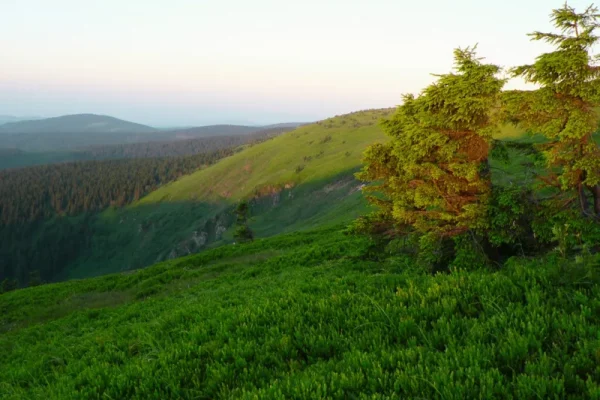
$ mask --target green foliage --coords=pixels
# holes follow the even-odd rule
[[[529,247],[533,233],[531,227],[535,213],[537,212],[533,198],[533,194],[530,189],[516,186],[503,187],[497,185],[493,190],[492,200],[489,205],[488,212],[488,217],[491,228],[487,236],[491,244],[498,247],[502,245],[506,244],[518,247],[522,252],[524,248]]]
[[[5,278],[0,284],[0,293],[4,293],[12,291],[17,289],[18,287],[18,281],[15,279],[11,279]]]
[[[254,234],[248,225],[249,219],[250,208],[248,202],[240,202],[237,207],[235,211],[236,217],[236,228],[234,234],[234,238],[239,241],[242,242],[252,241],[254,238]]]
[[[385,198],[371,196],[370,201],[379,207],[379,212],[388,220],[413,227],[418,232],[444,236],[454,236],[470,230],[481,231],[487,228],[486,213],[491,184],[490,174],[487,170],[490,142],[499,129],[489,112],[496,104],[505,80],[497,78],[499,67],[491,64],[484,64],[476,58],[474,49],[455,50],[456,73],[439,76],[438,82],[426,88],[420,96],[406,95],[403,103],[391,119],[384,121],[383,128],[392,140],[385,144],[376,144],[368,148],[365,154],[365,165],[358,177],[363,180],[377,182],[369,191],[381,192]]]
[[[543,244],[554,244],[556,251],[564,257],[587,250],[599,250],[598,243],[600,243],[600,227],[597,223],[592,223],[575,209],[571,207],[566,208],[551,199],[543,202],[536,215],[532,223],[532,227],[537,241]]]
[[[43,282],[41,275],[39,270],[34,270],[29,273],[28,280],[28,286],[32,287],[41,285]]]
[[[443,274],[430,275],[411,268],[412,259],[389,255],[376,262],[359,260],[369,246],[369,238],[344,235],[333,229],[318,232],[296,233],[234,246],[227,246],[134,272],[18,290],[0,295],[0,398],[88,399],[93,398],[140,399],[195,398],[283,399],[287,398],[428,399],[594,399],[600,395],[600,355],[597,348],[600,325],[600,272],[598,256],[590,255],[578,262],[549,257],[529,260],[512,258],[503,269],[452,270]]]
[[[427,234],[418,236],[418,256],[416,260],[418,265],[429,272],[434,273],[446,269],[451,261],[454,250],[452,244],[452,239],[429,233]]]
[[[323,144],[331,141],[332,140],[332,136],[331,135],[327,135],[324,137],[319,142],[319,144]]]
[[[530,92],[509,92],[504,95],[505,119],[517,123],[527,130],[542,133],[549,141],[543,148],[547,166],[550,174],[542,179],[546,184],[557,187],[577,197],[583,214],[600,216],[600,150],[592,136],[599,126],[600,118],[595,108],[600,105],[600,69],[596,64],[597,56],[590,55],[590,50],[599,40],[594,34],[600,18],[597,8],[590,6],[582,13],[578,13],[571,7],[566,4],[561,8],[552,11],[552,21],[560,33],[535,32],[529,35],[534,39],[544,41],[554,46],[555,50],[538,56],[533,64],[520,66],[512,69],[513,75],[523,77],[527,81],[539,85],[540,89]],[[586,187],[594,197],[594,205],[592,210],[587,199]]]
[[[252,241],[254,238],[254,234],[252,230],[246,225],[242,225],[244,226],[240,226],[236,227],[233,235],[235,239],[241,242]]]
[[[487,243],[487,238],[479,237],[472,232],[468,232],[452,238],[453,242],[453,249],[454,253],[451,260],[447,264],[450,268],[454,268],[464,270],[472,270],[489,266],[491,261],[484,247]]]

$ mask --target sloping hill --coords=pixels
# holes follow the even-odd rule
[[[381,118],[390,114],[393,109],[383,109],[358,112],[332,118],[302,127],[257,146],[253,147],[221,161],[212,167],[183,178],[154,192],[142,200],[139,204],[148,204],[163,201],[167,202],[192,200],[233,202],[252,195],[265,195],[284,188],[289,188],[305,183],[327,179],[360,166],[363,149],[377,140],[386,140],[385,136],[377,124]]]
[[[252,226],[257,236],[262,237],[293,230],[307,229],[349,221],[366,211],[366,204],[353,175],[359,166],[363,150],[374,141],[386,139],[377,124],[381,117],[389,114],[392,110],[371,110],[337,117],[297,129],[263,143],[248,147],[242,151],[194,174],[182,178],[136,203],[121,209],[110,209],[88,221],[86,226],[91,237],[76,236],[70,239],[77,250],[63,270],[60,279],[84,277],[143,267],[156,262],[200,251],[209,247],[234,241],[230,229],[234,221],[232,209],[240,198],[252,197]],[[78,223],[74,217],[55,221],[65,233]]]
[[[206,126],[164,131],[175,139],[187,139],[203,137],[216,136],[242,135],[256,132],[263,129],[262,127],[235,125],[210,125]]]
[[[271,130],[290,130],[304,124],[302,123],[290,122],[292,123],[284,123],[262,126],[227,125],[212,125],[179,129],[165,130],[164,132],[170,135],[174,139],[188,139],[215,136],[221,136],[242,135]]]
[[[48,133],[100,133],[119,132],[134,133],[153,132],[157,130],[151,127],[123,120],[108,116],[91,114],[77,114],[51,118],[7,123],[0,126],[0,133],[27,133],[31,134]]]

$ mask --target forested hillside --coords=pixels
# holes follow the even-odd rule
[[[160,157],[183,156],[196,154],[241,146],[247,144],[256,144],[262,141],[295,129],[291,127],[283,127],[279,128],[262,129],[258,131],[234,135],[227,131],[227,135],[201,137],[193,139],[187,139],[127,144],[108,146],[95,146],[80,150],[83,155],[91,159],[120,158],[139,158]],[[216,135],[216,132],[210,131],[211,135]]]
[[[174,202],[157,202],[153,199],[119,208],[163,183],[226,154],[230,150],[179,159],[81,162],[4,171],[2,217],[5,223],[0,244],[0,277],[17,279],[21,285],[27,285],[31,272],[40,273],[44,281],[96,275],[146,266],[158,261],[201,250],[213,244],[233,241],[229,229],[233,222],[230,211],[235,205],[233,199],[193,194]],[[233,159],[222,167],[220,162],[208,168],[214,171],[201,179],[194,177],[185,184],[186,188],[227,185],[258,196],[252,206],[257,233],[261,236],[348,220],[365,211],[365,205],[352,174],[360,164],[361,153],[368,144],[383,137],[377,123],[382,116],[388,115],[392,110],[375,110],[342,116],[307,126],[260,143],[287,128],[276,128],[250,135],[242,140],[250,145],[243,150],[222,160]],[[123,156],[162,149],[151,144],[114,147]],[[221,138],[217,142],[192,141],[200,146],[237,144],[242,138]],[[230,164],[233,175],[223,177],[222,172]],[[167,144],[169,149],[182,149],[176,143]],[[261,174],[263,169],[271,170],[275,175]],[[284,174],[292,178],[282,181],[278,174]],[[309,164],[306,169],[298,168],[298,164]],[[101,214],[95,212],[115,205]],[[19,186],[21,181],[31,182],[26,186]],[[252,159],[253,169],[245,168]]]
[[[263,127],[259,126],[215,125],[173,130],[160,130],[110,117],[90,115],[75,115],[42,120],[26,121],[10,124],[0,125],[0,148],[14,148],[29,152],[69,152],[92,146],[107,146],[137,143],[174,141],[217,136],[235,136],[251,134],[261,131],[269,131],[286,130],[301,125],[300,123],[277,124]]]
[[[110,206],[121,207],[139,199],[161,185],[211,164],[224,157],[234,154],[234,150],[230,148],[186,157],[150,158],[126,160],[86,161],[0,171],[0,207],[1,223],[5,225],[34,221],[55,216],[72,215],[101,211]]]
[[[293,129],[284,127],[280,128],[262,129],[252,133],[233,135],[203,137],[192,139],[184,139],[108,145],[101,145],[89,146],[67,151],[27,152],[17,149],[0,149],[0,169],[13,168],[73,161],[133,158],[167,157],[192,155],[245,145],[246,144],[257,143]]]
[[[30,275],[34,274],[47,281],[62,279],[68,266],[83,256],[108,261],[110,256],[104,253],[106,246],[97,243],[107,235],[111,238],[109,245],[114,247],[109,253],[127,248],[133,232],[138,235],[143,224],[131,220],[107,221],[100,212],[110,207],[117,209],[137,200],[161,185],[214,163],[220,159],[258,144],[290,129],[277,128],[242,136],[206,138],[180,142],[183,146],[170,142],[92,149],[98,155],[128,157],[123,159],[72,162],[0,171],[0,280],[9,279],[24,285],[30,283]],[[188,211],[173,214],[172,210],[165,215],[159,213],[176,231],[174,238],[160,238],[147,244],[153,248],[146,255],[139,254],[144,261],[140,266],[155,262],[156,251],[165,252],[165,246],[181,234],[178,230],[187,233],[190,228]],[[140,158],[146,155],[171,154],[179,152],[195,154],[187,156]],[[214,209],[201,208],[200,213],[213,212],[221,209],[220,205]],[[102,273],[103,269],[88,271],[84,274]],[[117,267],[109,262],[107,270]]]

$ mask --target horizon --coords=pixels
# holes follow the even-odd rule
[[[325,4],[314,0],[291,6],[268,0],[254,2],[204,3],[176,0],[168,6],[154,2],[106,0],[102,4],[70,0],[57,0],[51,4],[38,0],[22,0],[0,4],[0,15],[6,16],[0,32],[5,37],[16,38],[6,44],[0,83],[0,114],[19,117],[25,115],[46,118],[85,113],[105,115],[159,128],[221,124],[266,125],[287,122],[311,122],[354,111],[398,106],[403,93],[417,93],[435,79],[431,74],[449,73],[452,68],[452,50],[478,44],[478,55],[493,63],[506,67],[532,62],[536,56],[549,48],[546,44],[530,41],[526,34],[536,30],[554,30],[547,19],[551,9],[562,6],[564,1],[535,0],[523,11],[522,2],[511,0],[502,4],[482,4],[474,0],[464,0],[451,4],[436,0],[428,4],[379,0],[370,3],[330,1]],[[532,86],[513,78],[504,89],[526,89]],[[580,10],[590,3],[578,0],[568,3]]]
[[[0,126],[6,124],[53,119],[65,117],[90,116],[114,118],[123,121],[147,126],[152,128],[164,130],[167,129],[183,129],[199,127],[217,126],[221,125],[224,126],[231,125],[255,127],[267,127],[271,125],[274,125],[290,123],[300,123],[304,124],[318,122],[316,121],[282,121],[266,124],[258,124],[250,122],[242,123],[229,123],[225,122],[205,125],[154,125],[146,124],[136,121],[128,120],[111,115],[95,113],[93,112],[81,112],[83,113],[71,114],[67,114],[48,117],[31,115],[27,116],[12,115],[0,114]],[[2,118],[15,118],[15,121],[10,120],[5,122],[1,121]]]

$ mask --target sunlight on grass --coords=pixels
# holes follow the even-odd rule
[[[331,177],[360,165],[363,151],[374,142],[388,140],[378,125],[380,119],[390,114],[393,109],[364,111],[332,118],[310,125],[299,128],[262,144],[250,147],[237,154],[222,160],[215,165],[195,173],[163,187],[142,199],[138,204],[146,204],[158,202],[191,200],[198,201],[221,201],[234,202],[244,197],[262,193],[266,194],[270,191]]]

